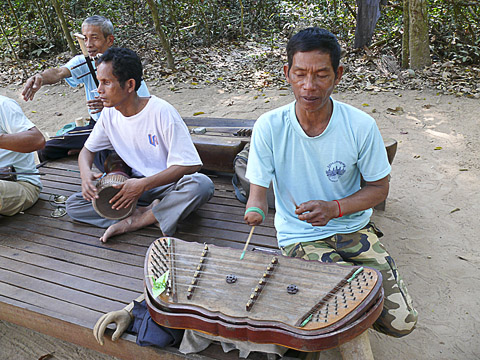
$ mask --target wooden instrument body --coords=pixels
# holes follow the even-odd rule
[[[121,190],[113,186],[122,184],[131,177],[131,168],[113,151],[106,159],[104,163],[105,174],[102,178],[98,179],[96,185],[98,198],[93,199],[92,204],[96,212],[101,216],[107,219],[118,220],[124,219],[132,214],[136,207],[136,202],[132,203],[129,207],[117,210],[112,209],[112,205],[108,202]]]
[[[147,305],[153,319],[160,324],[169,327],[192,329],[232,339],[262,343],[273,343],[305,351],[315,351],[335,346],[358,335],[370,326],[380,314],[383,302],[383,290],[381,284],[381,275],[375,270],[366,268],[350,284],[339,286],[357,268],[277,256],[278,261],[259,295],[250,310],[246,310],[246,305],[271,261],[272,255],[259,252],[248,252],[243,260],[239,260],[241,251],[209,245],[193,294],[189,300],[187,289],[199,264],[204,245],[169,238],[174,245],[165,247],[167,239],[157,239],[148,250],[145,265],[145,284]],[[156,280],[164,270],[173,268],[170,274],[170,288],[154,299],[152,275]],[[289,294],[286,287],[292,284],[297,285],[297,294]],[[236,275],[236,283],[227,283],[226,275]],[[310,320],[300,325],[309,313],[313,314]]]

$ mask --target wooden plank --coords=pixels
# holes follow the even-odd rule
[[[65,274],[74,276],[75,278],[91,280],[101,284],[112,285],[121,291],[123,290],[132,291],[136,293],[141,293],[143,286],[143,278],[123,277],[117,273],[111,273],[102,271],[95,268],[93,269],[79,264],[75,264],[52,258],[48,256],[36,254],[36,253],[24,251],[15,247],[16,240],[12,239],[12,246],[8,246],[3,240],[0,246],[0,250],[2,257],[0,265],[3,269],[3,259],[9,259],[31,264],[38,267],[50,269],[55,272],[55,276],[60,276],[57,274]]]
[[[89,278],[83,278],[32,264],[17,260],[17,257],[11,258],[5,257],[0,252],[0,263],[3,269],[13,269],[12,271],[19,273],[34,279],[39,279],[45,281],[51,281],[60,286],[72,288],[104,298],[119,302],[129,303],[133,299],[137,297],[139,292],[141,292],[141,287],[137,293],[129,289],[123,289],[118,287],[113,283],[106,284],[95,281]]]
[[[145,254],[147,248],[156,237],[152,237],[143,244],[134,243],[134,244],[119,242],[117,246],[113,246],[113,241],[105,243],[100,242],[99,238],[105,229],[95,229],[100,231],[92,235],[79,232],[75,227],[76,224],[65,222],[63,228],[57,228],[53,226],[31,224],[33,223],[24,221],[30,216],[25,214],[22,221],[11,220],[5,223],[5,233],[14,236],[16,234],[23,239],[60,248],[68,248],[70,251],[100,258],[112,256],[111,252],[115,252],[115,260],[120,263],[135,264],[140,265]],[[52,219],[41,219],[45,222],[52,222]],[[21,234],[17,232],[23,229],[28,231]],[[89,229],[86,225],[83,229]]]
[[[0,283],[1,293],[7,296],[14,288],[16,295],[21,288],[25,294],[24,301],[28,298],[32,299],[38,305],[40,302],[44,307],[61,312],[69,313],[89,311],[96,311],[95,315],[98,319],[98,313],[102,313],[117,310],[129,303],[123,303],[77,290],[72,284],[68,287],[48,281],[45,281],[38,277],[29,276],[16,272],[10,270],[0,269]],[[77,305],[80,301],[81,305]]]
[[[90,323],[94,324],[96,320],[104,313],[99,311],[95,311],[87,307],[75,304],[76,303],[63,301],[48,295],[46,295],[36,291],[36,288],[30,289],[9,284],[2,279],[0,283],[0,294],[5,297],[21,301],[26,304],[34,305],[40,308],[48,309],[67,316],[72,316],[72,314],[76,314]],[[121,304],[117,304],[117,306],[113,305],[109,311],[116,310],[122,307]],[[33,281],[24,285],[35,284],[35,282]],[[110,307],[105,307],[103,308],[107,309]],[[10,321],[9,320],[2,318],[4,320]],[[3,273],[7,273],[4,270]]]
[[[8,241],[9,245],[21,250],[50,257],[51,258],[64,261],[70,263],[84,266],[106,272],[118,274],[127,277],[131,277],[140,278],[139,271],[142,271],[143,264],[135,266],[128,264],[121,264],[111,258],[109,259],[95,258],[78,253],[73,253],[66,249],[56,248],[51,246],[27,241],[17,238],[8,236],[6,239],[2,239],[2,246]]]
[[[220,127],[237,127],[242,128],[253,127],[255,120],[249,119],[241,119],[219,118],[195,117],[185,117],[183,119],[187,126]]]

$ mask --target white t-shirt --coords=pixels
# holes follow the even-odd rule
[[[0,133],[7,134],[14,134],[26,131],[36,126],[26,117],[21,108],[15,100],[0,95]],[[0,167],[12,165],[15,167],[16,172],[21,172],[38,173],[35,163],[34,153],[20,153],[4,149],[0,149]],[[35,175],[17,175],[17,179],[20,181],[27,181],[41,188],[42,184],[39,176]]]
[[[92,152],[108,149],[115,150],[120,157],[131,167],[135,176],[150,176],[158,173],[173,165],[189,166],[202,165],[200,158],[191,138],[188,128],[174,107],[167,102],[155,96],[151,96],[146,106],[137,114],[129,117],[125,117],[113,107],[103,109],[100,118],[86,142],[85,147]]]

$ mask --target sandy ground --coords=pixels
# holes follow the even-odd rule
[[[364,110],[375,118],[384,137],[392,137],[398,141],[398,150],[393,165],[390,191],[386,211],[376,211],[374,221],[385,234],[383,241],[396,262],[408,286],[419,314],[418,328],[410,335],[401,339],[395,339],[369,331],[375,359],[480,359],[480,343],[477,338],[480,318],[480,250],[476,244],[480,228],[479,216],[480,182],[480,131],[479,122],[480,104],[479,100],[440,95],[427,91],[400,91],[396,92],[337,93],[334,97]],[[240,91],[228,93],[216,88],[194,88],[184,87],[173,93],[165,87],[149,88],[152,93],[167,100],[175,106],[183,117],[203,112],[200,116],[242,118],[255,118],[266,111],[292,101],[290,90]],[[85,106],[83,89],[75,91],[64,85],[42,87],[33,102],[24,102],[20,97],[20,88],[12,86],[0,88],[0,94],[9,96],[17,100],[27,115],[43,132],[53,134],[65,124],[87,114]],[[42,355],[55,351],[55,359],[109,359],[98,354],[0,322],[0,359],[37,359]],[[340,359],[339,352],[331,351],[320,359]],[[403,109],[395,112],[387,111],[398,107]]]

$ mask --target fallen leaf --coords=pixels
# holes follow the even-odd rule
[[[398,105],[395,109],[391,108],[387,108],[387,113],[394,115],[402,115],[404,112],[403,108],[399,106]]]
[[[450,213],[454,213],[455,212],[460,211],[460,208],[456,208],[452,210],[451,209]]]
[[[48,353],[50,354],[46,354],[38,358],[38,360],[46,360],[52,357],[53,357],[53,353]]]
[[[440,146],[438,146],[433,149],[435,150],[442,150],[442,147]]]
[[[197,112],[193,113],[193,117],[194,116],[200,115],[205,113],[203,112],[199,111],[201,112]]]

